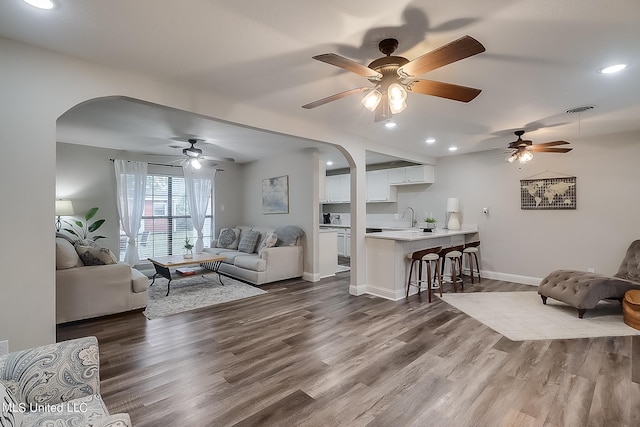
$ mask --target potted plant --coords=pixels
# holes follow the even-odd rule
[[[431,213],[428,214],[425,212],[424,222],[420,225],[423,229],[423,231],[430,231],[434,229],[436,225],[436,220]]]
[[[189,259],[193,258],[193,254],[192,250],[194,246],[190,241],[189,237],[186,237],[184,247],[185,251],[184,253],[184,257],[185,259]]]
[[[95,216],[98,210],[98,207],[94,207],[89,210],[85,216],[85,223],[79,220],[65,221],[71,228],[64,228],[64,230],[82,240],[88,239],[90,233],[93,233],[101,227],[105,221],[105,219],[99,219],[89,225],[89,221]],[[91,237],[92,240],[96,241],[107,237],[99,235]]]

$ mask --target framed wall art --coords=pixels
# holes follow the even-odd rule
[[[520,180],[521,200],[521,209],[526,210],[547,210],[570,209],[576,209],[576,177],[564,177],[558,178],[530,179]]]
[[[288,175],[264,179],[262,180],[262,200],[263,214],[285,214],[289,213],[289,190]]]

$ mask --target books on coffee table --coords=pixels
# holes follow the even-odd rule
[[[177,268],[176,271],[177,272],[182,275],[185,276],[193,275],[197,274],[198,269],[194,268]]]

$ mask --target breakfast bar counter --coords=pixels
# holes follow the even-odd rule
[[[438,230],[431,232],[424,232],[418,229],[404,229],[369,233],[365,234],[366,242],[366,292],[373,295],[396,301],[405,297],[406,287],[409,271],[409,262],[406,256],[415,251],[438,246],[447,247],[459,245],[473,241],[479,240],[477,229],[448,230]],[[416,293],[418,289],[412,288],[411,294]]]

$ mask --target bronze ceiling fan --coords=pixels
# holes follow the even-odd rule
[[[425,73],[485,51],[484,45],[467,35],[423,55],[411,61],[403,57],[392,55],[398,47],[398,40],[390,38],[379,41],[379,49],[385,56],[377,59],[365,66],[349,59],[333,53],[321,54],[312,58],[344,69],[364,77],[376,85],[374,87],[366,86],[349,90],[303,105],[302,108],[311,109],[353,94],[368,92],[362,101],[365,107],[375,112],[375,121],[383,121],[406,109],[407,91],[440,97],[463,102],[469,102],[479,95],[482,90],[448,83],[415,78]]]
[[[524,140],[520,137],[526,132],[523,130],[519,130],[514,132],[517,137],[518,137],[516,141],[512,142],[507,147],[515,150],[506,160],[512,163],[517,160],[521,163],[526,163],[533,158],[533,152],[562,153],[566,153],[572,150],[572,148],[554,148],[557,146],[570,144],[569,142],[561,140],[548,142],[546,143],[534,144],[529,140]]]

